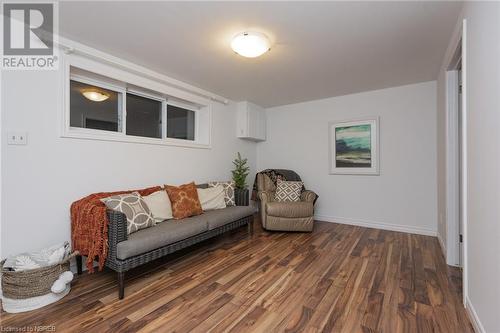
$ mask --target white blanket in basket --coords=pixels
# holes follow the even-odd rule
[[[39,251],[22,253],[8,257],[5,262],[3,268],[14,271],[20,271],[39,268],[59,263],[70,254],[70,246],[68,242],[64,242],[64,243],[45,248]]]

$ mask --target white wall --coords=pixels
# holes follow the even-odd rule
[[[272,168],[286,168],[295,170],[303,179],[307,187],[317,192],[320,197],[317,203],[316,211],[317,219],[373,226],[396,230],[402,230],[435,235],[437,226],[436,191],[436,84],[435,81],[314,101],[272,108],[267,110],[268,124],[267,131],[269,140],[258,145],[257,169]],[[380,176],[328,175],[328,121],[347,120],[380,115]]]
[[[64,138],[59,137],[62,97],[59,73],[52,71],[7,71],[2,73],[2,92],[1,96],[2,110],[2,133],[12,130],[28,131],[28,146],[10,146],[2,139],[2,200],[1,257],[23,251],[35,249],[70,239],[70,227],[69,208],[72,202],[93,192],[140,188],[153,185],[186,183],[193,180],[197,182],[230,179],[231,162],[239,150],[249,161],[251,172],[255,170],[256,151],[255,144],[236,138],[236,108],[234,103],[226,106],[213,101],[212,149],[201,149],[115,142],[98,141]],[[248,179],[249,184],[253,182],[253,174]]]
[[[460,27],[462,18],[467,19],[466,76],[467,119],[468,211],[467,244],[468,242],[467,261],[468,282],[466,286],[468,296],[467,305],[475,320],[478,330],[486,332],[500,332],[500,286],[498,282],[500,278],[500,174],[500,133],[499,129],[500,117],[500,2],[465,2],[463,14],[458,23]],[[444,76],[446,61],[440,73],[438,114],[441,119],[446,112],[444,100],[445,83]],[[439,122],[439,132],[444,131],[445,122]],[[440,230],[441,237],[446,238],[444,225]],[[446,177],[446,169],[439,177]],[[445,146],[440,148],[441,154]],[[439,168],[445,168],[441,163]],[[445,182],[440,178],[440,183]]]

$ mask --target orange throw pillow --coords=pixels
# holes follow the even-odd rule
[[[181,219],[193,216],[202,214],[203,212],[199,199],[196,186],[194,182],[190,182],[192,183],[182,185],[177,187],[175,186],[164,185],[170,200],[172,208],[172,212],[174,219]]]

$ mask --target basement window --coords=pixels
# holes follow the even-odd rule
[[[162,101],[128,93],[127,92],[126,103],[126,134],[142,137],[158,138],[162,138]]]
[[[122,98],[122,93],[117,91],[73,80],[71,80],[70,85],[70,126],[80,128],[117,132],[121,132]],[[97,102],[100,98],[102,100]]]
[[[194,141],[195,137],[195,111],[173,105],[167,105],[167,137],[177,139],[189,140]]]
[[[131,83],[93,73],[82,69],[70,66],[69,77],[67,110],[64,117],[65,124],[63,137],[68,137],[114,141],[183,146],[199,148],[210,148],[210,141],[211,111],[210,106],[171,96],[138,84],[135,81]],[[146,80],[140,80],[142,84]]]

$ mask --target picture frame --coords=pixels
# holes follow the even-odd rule
[[[379,117],[372,118],[358,119],[342,121],[333,121],[329,122],[329,174],[352,175],[380,175],[379,150]]]

